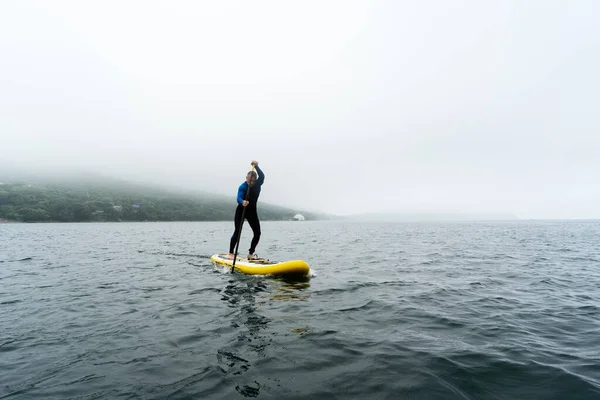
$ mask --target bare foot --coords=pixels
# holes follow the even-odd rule
[[[230,253],[226,256],[227,259],[232,260],[234,259],[234,254]]]
[[[249,254],[247,258],[249,260],[258,259],[258,256],[255,254]]]

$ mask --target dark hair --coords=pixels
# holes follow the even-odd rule
[[[249,175],[250,175],[256,178],[257,177],[257,173],[254,171],[250,171],[246,174]]]

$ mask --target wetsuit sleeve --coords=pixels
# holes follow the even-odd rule
[[[237,199],[237,203],[241,205],[245,197],[247,189],[246,190],[247,185],[245,182],[241,184],[238,189]]]
[[[265,177],[263,171],[259,168],[258,164],[257,166],[255,166],[255,167],[258,173],[258,178],[256,182],[257,185],[260,186],[263,184],[264,180]]]

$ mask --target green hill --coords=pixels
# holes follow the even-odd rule
[[[108,178],[96,179],[85,181],[78,178],[39,182],[33,181],[24,181],[0,184],[0,219],[27,222],[79,222],[102,221],[210,221],[233,220],[236,204],[234,198],[199,192],[193,193],[148,187]],[[303,214],[307,220],[327,219],[327,215],[319,214],[261,203],[259,209],[260,220],[288,220],[298,213]]]

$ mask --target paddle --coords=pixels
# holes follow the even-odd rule
[[[237,237],[235,250],[234,257],[232,265],[232,272],[234,272],[236,260],[237,258],[238,250],[241,237],[242,229],[244,221],[244,216],[247,205],[243,209],[239,228],[238,237]],[[251,187],[248,183],[248,188],[245,197],[246,202],[248,200]],[[252,167],[251,171],[254,172],[254,165],[252,165]]]

